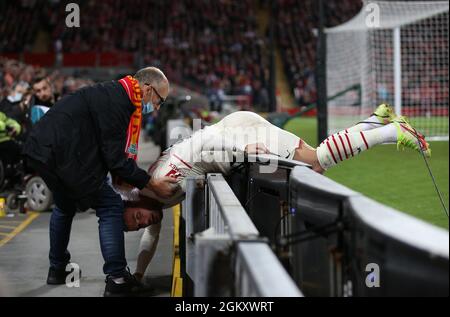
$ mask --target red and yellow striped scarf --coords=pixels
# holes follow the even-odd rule
[[[125,152],[128,158],[132,158],[133,160],[137,160],[138,151],[139,147],[139,139],[141,127],[142,119],[142,94],[139,85],[138,81],[131,76],[127,76],[119,80],[120,83],[124,88],[130,100],[136,108],[131,118],[128,129],[127,134],[127,140],[125,150]]]

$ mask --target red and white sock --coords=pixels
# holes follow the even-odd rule
[[[397,142],[397,131],[395,125],[390,124],[380,128],[364,131],[346,133],[345,131],[334,134],[323,141],[317,149],[317,154],[318,160],[322,168],[326,170],[344,160],[351,158],[372,147],[379,144],[393,142]]]

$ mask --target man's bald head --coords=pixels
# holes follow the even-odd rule
[[[140,70],[135,74],[134,78],[139,81],[141,85],[145,84],[149,84],[154,86],[156,88],[161,88],[165,85],[169,85],[168,79],[167,78],[163,72],[159,69],[155,67],[147,67]]]
[[[158,110],[162,101],[166,99],[169,94],[169,82],[167,78],[161,70],[155,67],[148,67],[140,70],[135,74],[134,78],[138,81],[141,88],[143,101],[146,103],[150,100],[155,105],[155,109]]]

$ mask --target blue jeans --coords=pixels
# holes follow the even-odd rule
[[[96,210],[96,214],[99,219],[99,231],[101,251],[105,262],[103,269],[104,273],[116,277],[121,277],[127,269],[127,263],[125,258],[124,237],[124,230],[125,226],[123,218],[124,209],[124,205],[120,195],[116,193],[106,179],[100,190],[96,201],[92,208]],[[51,216],[50,225],[50,247],[49,258],[51,267],[58,270],[65,269],[66,265],[70,262],[71,255],[67,249],[69,241],[73,218],[76,212],[75,203],[60,192],[53,192],[55,204],[56,205]]]

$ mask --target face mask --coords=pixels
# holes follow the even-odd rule
[[[154,107],[151,101],[147,102],[149,103],[144,104],[143,100],[142,102],[142,114],[144,114],[145,115],[150,113],[154,111]]]
[[[17,93],[13,96],[9,96],[8,99],[11,103],[21,102],[20,101],[22,100],[23,94],[21,93]]]

